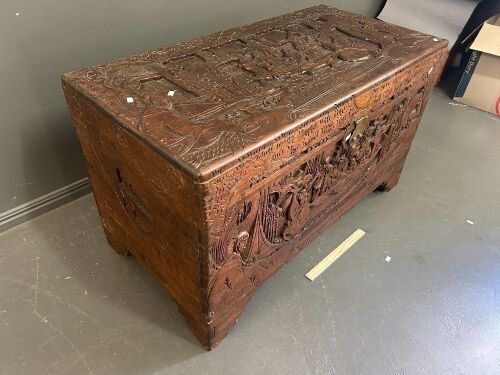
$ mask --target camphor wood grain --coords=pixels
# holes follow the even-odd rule
[[[361,16],[324,6],[318,6],[64,75],[63,88],[81,144],[106,236],[112,247],[120,254],[131,253],[153,271],[175,300],[193,332],[207,349],[214,348],[228,332],[256,288],[321,232],[370,192],[378,188],[389,190],[396,185],[413,137],[431,91],[447,56],[446,41]]]

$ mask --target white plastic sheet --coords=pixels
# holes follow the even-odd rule
[[[452,47],[477,4],[480,0],[387,0],[386,4],[383,9],[378,18],[384,21],[436,36],[449,39],[449,48]]]

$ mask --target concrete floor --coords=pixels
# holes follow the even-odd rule
[[[436,89],[428,106],[398,186],[390,193],[373,193],[303,251],[257,291],[238,323],[220,346],[210,353],[204,351],[192,335],[172,300],[151,275],[131,257],[119,257],[107,247],[93,198],[89,195],[0,235],[0,374],[337,374],[500,374],[500,262],[500,121],[489,114],[451,102],[442,91]],[[359,226],[368,233],[314,282],[307,281],[304,274]]]

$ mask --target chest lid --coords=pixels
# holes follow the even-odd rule
[[[62,78],[64,83],[72,86],[116,119],[123,127],[195,177],[205,177],[236,163],[254,150],[354,94],[423,57],[446,46],[446,41],[377,20],[321,5],[266,20],[96,66],[65,74]]]

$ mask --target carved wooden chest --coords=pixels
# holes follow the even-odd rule
[[[389,190],[396,184],[425,105],[447,55],[447,41],[326,6],[319,6],[67,74],[62,77],[65,94],[81,144],[104,229],[110,245],[120,254],[131,253],[155,273],[177,303],[196,337],[209,349],[218,344],[234,323],[255,289],[314,238],[367,194],[378,188]]]

